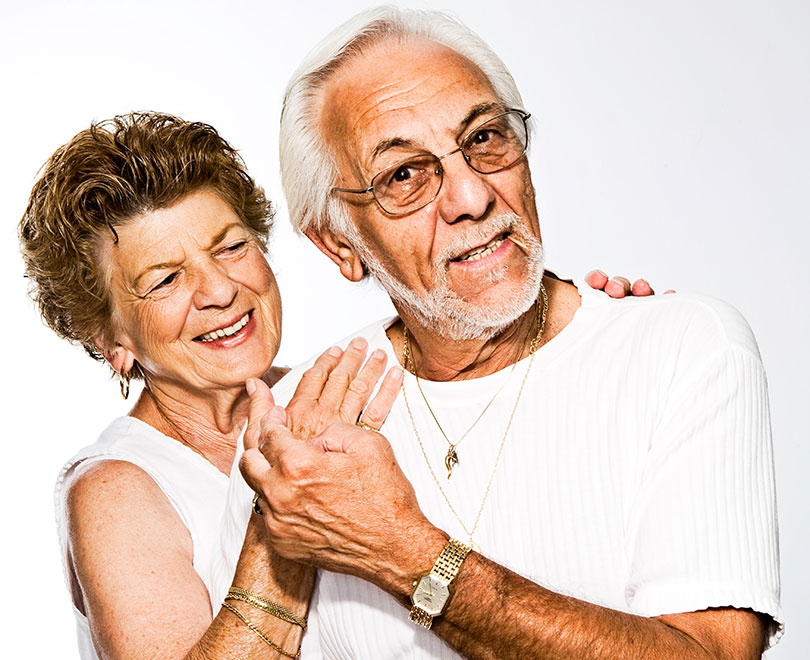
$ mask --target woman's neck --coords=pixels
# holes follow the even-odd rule
[[[224,474],[229,474],[235,454],[237,441],[247,417],[248,399],[245,388],[212,391],[211,396],[202,396],[177,387],[147,380],[139,398],[130,414],[153,427],[165,435],[179,441],[201,455]]]

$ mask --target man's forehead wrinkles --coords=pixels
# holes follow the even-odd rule
[[[441,97],[452,94],[452,90],[460,81],[456,81],[447,85],[431,90],[429,94],[419,99],[413,99],[411,93],[416,87],[406,90],[398,90],[395,94],[391,94],[382,104],[378,103],[361,113],[354,123],[353,129],[357,135],[373,135],[374,131],[369,129],[375,122],[397,113],[406,112],[412,116],[419,114],[423,106],[428,106],[418,130],[422,131],[423,127],[445,123],[445,118],[430,105],[442,107]],[[368,157],[372,160],[390,148],[421,145],[421,136],[402,134],[398,126],[382,136],[368,150]],[[469,110],[457,125],[453,125],[454,117],[448,116],[446,120],[446,132],[458,135],[473,118],[500,106],[495,101],[479,103]],[[391,104],[400,97],[401,101]],[[406,131],[411,127],[405,126]],[[407,125],[409,121],[402,122]]]

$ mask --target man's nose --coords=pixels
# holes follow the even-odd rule
[[[195,283],[194,300],[195,306],[199,309],[207,307],[228,307],[233,301],[238,290],[238,284],[232,280],[227,270],[221,265],[217,263],[207,263],[195,273]]]
[[[439,211],[444,221],[449,224],[464,220],[477,220],[483,218],[495,199],[495,191],[487,179],[487,175],[481,174],[473,170],[467,163],[462,153],[458,151],[441,160],[444,170],[442,187],[437,198]]]

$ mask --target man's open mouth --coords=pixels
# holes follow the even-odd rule
[[[507,237],[509,233],[503,233],[494,238],[486,244],[475,248],[453,259],[454,262],[467,262],[480,260],[493,252],[499,248]]]
[[[229,326],[208,332],[195,338],[195,340],[206,342],[211,342],[223,338],[230,337],[238,333],[249,322],[251,312],[248,312],[236,322]]]

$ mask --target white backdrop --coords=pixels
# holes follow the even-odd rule
[[[808,513],[810,447],[810,314],[808,310],[810,279],[799,267],[810,246],[810,5],[804,0],[639,0],[519,1],[445,0],[440,6],[454,12],[489,41],[511,67],[539,129],[531,156],[549,265],[560,274],[580,276],[592,267],[648,278],[656,287],[703,291],[730,301],[744,313],[756,333],[769,377],[779,495],[786,639],[770,654],[771,660],[806,658],[810,543]],[[9,304],[1,330],[6,353],[3,372],[4,476],[0,489],[5,537],[0,549],[4,571],[3,656],[76,658],[69,601],[63,588],[52,515],[52,483],[62,462],[126,407],[106,370],[44,328],[27,297],[14,234],[37,170],[54,149],[95,119],[134,109],[156,109],[211,123],[242,152],[251,170],[278,204],[278,227],[271,250],[284,301],[284,337],[279,363],[293,363],[388,311],[386,300],[371,285],[349,286],[326,259],[289,231],[277,171],[277,124],[282,86],[300,59],[322,34],[366,4],[362,2],[162,1],[116,2],[0,1],[1,128],[2,290]]]

